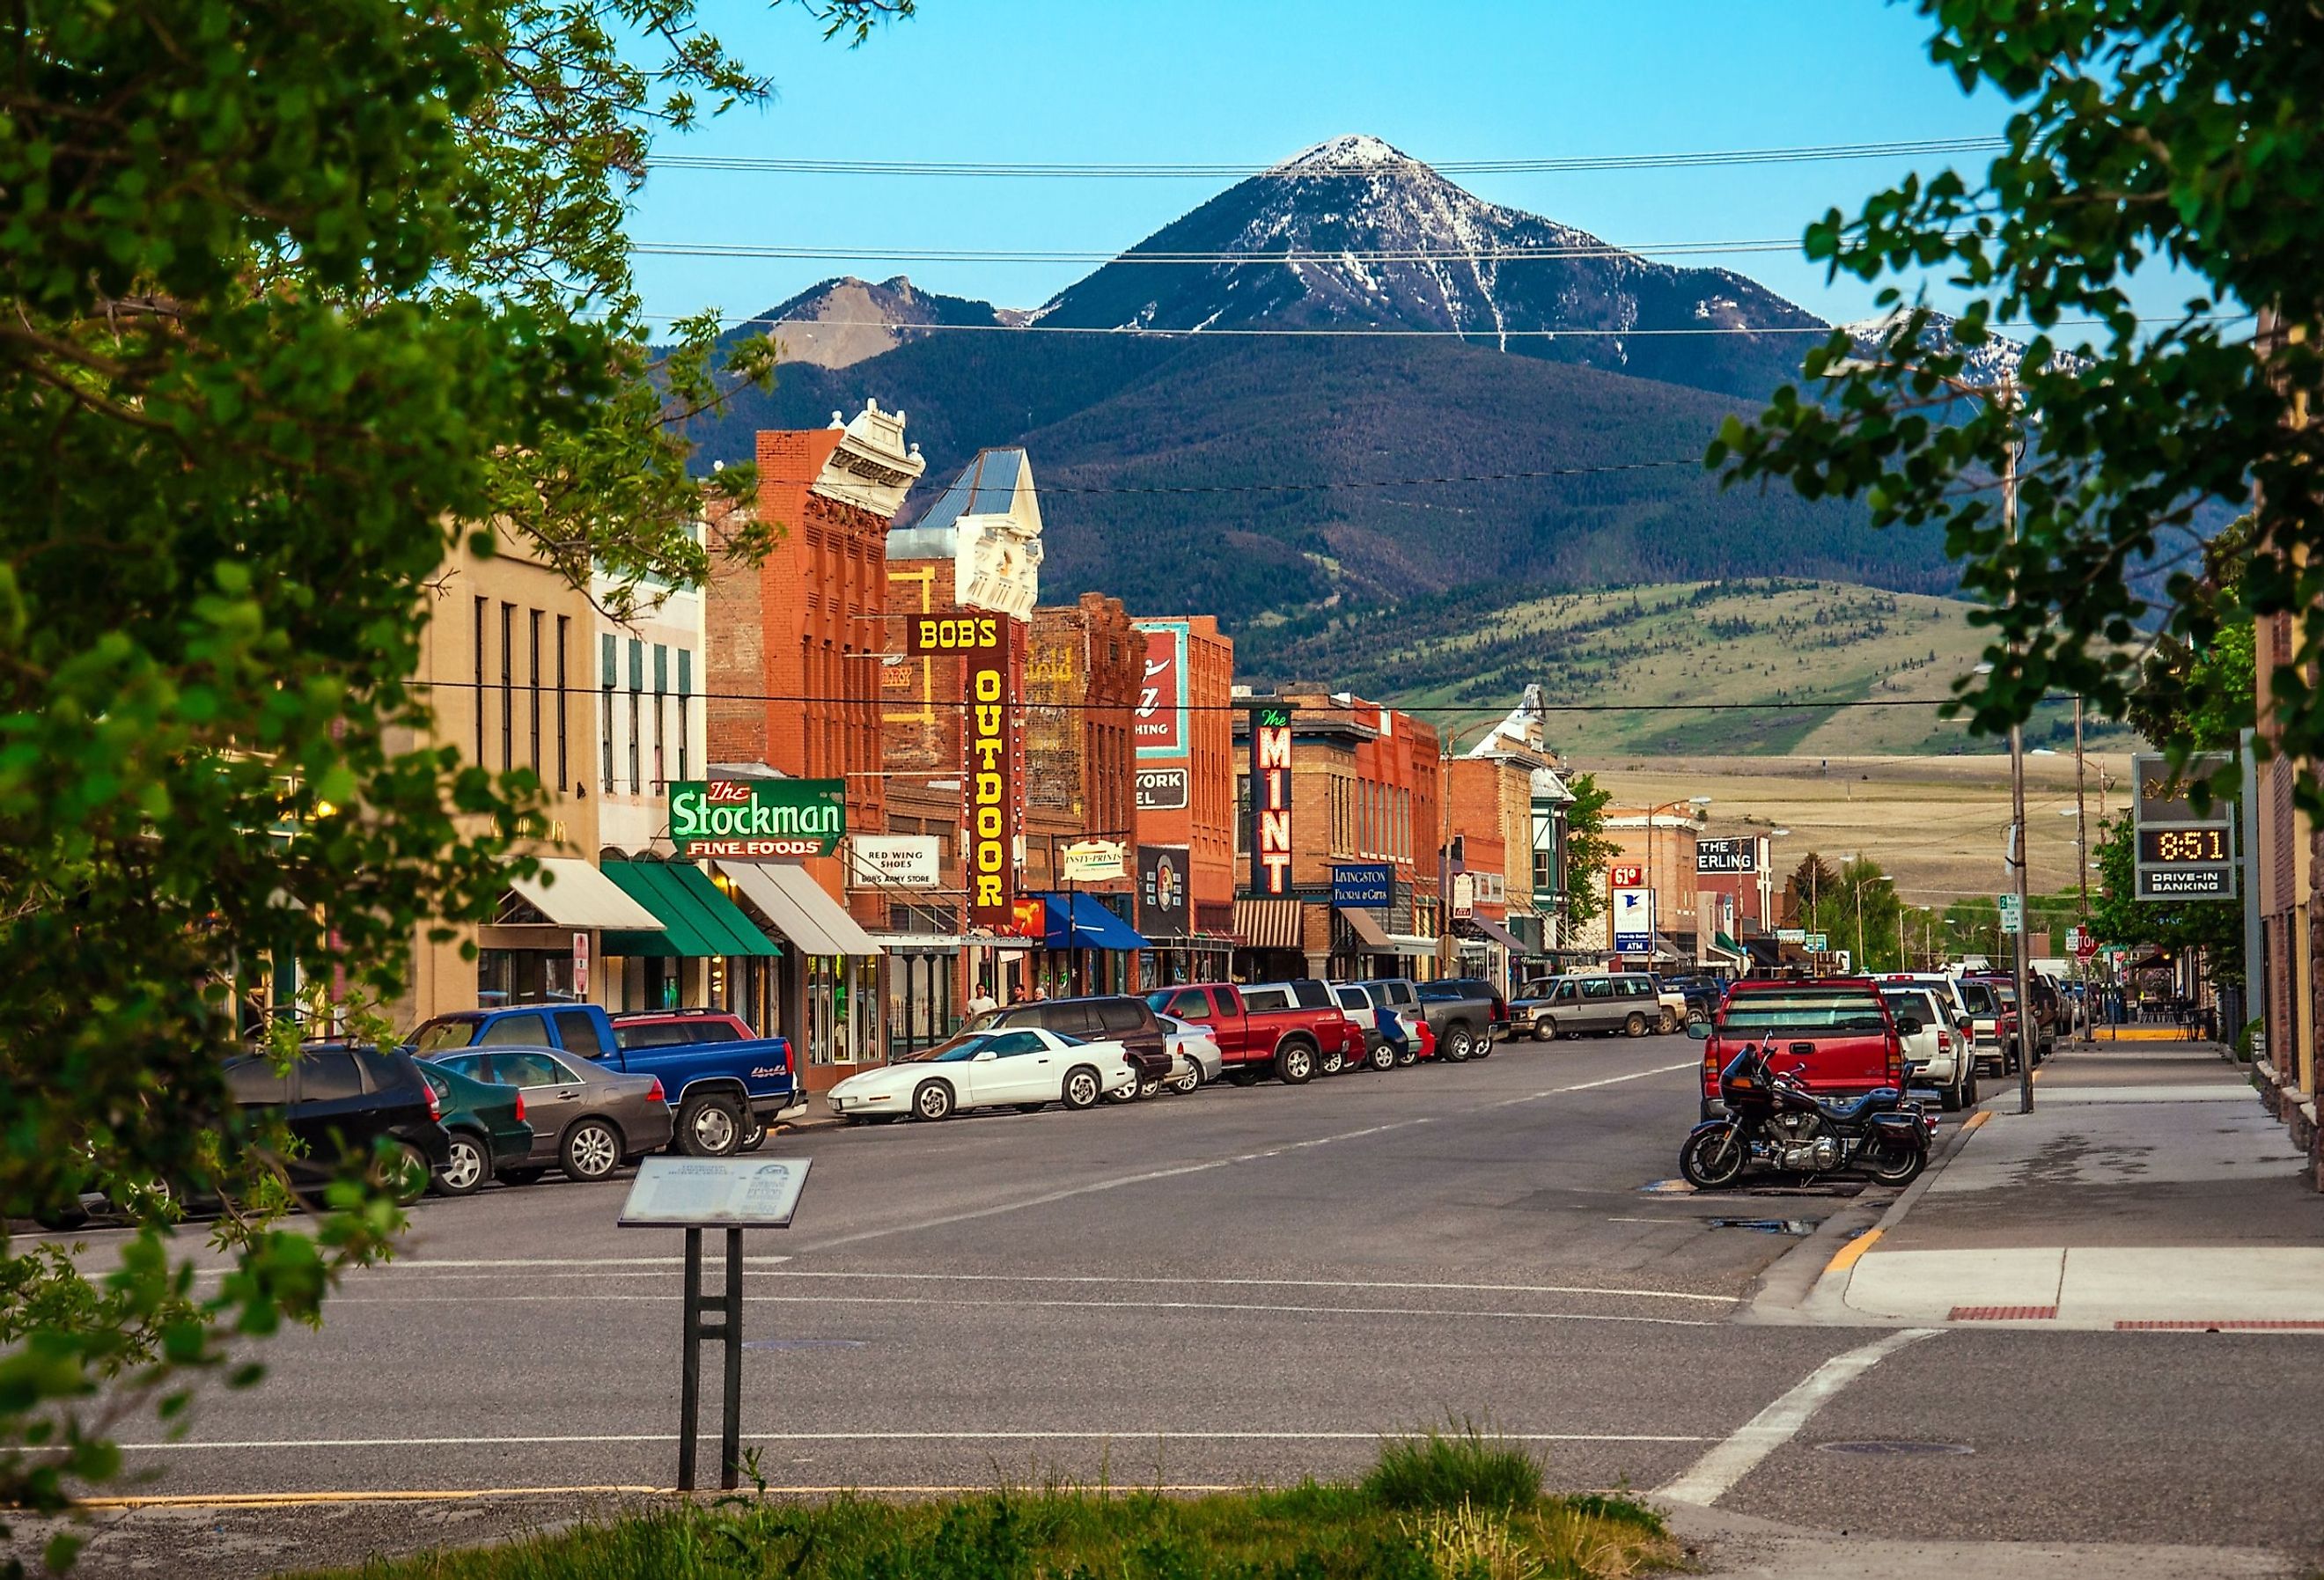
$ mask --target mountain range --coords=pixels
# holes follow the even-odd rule
[[[1756,411],[1832,326],[1737,273],[1655,262],[1550,219],[1486,202],[1375,137],[1337,137],[1229,189],[1029,310],[934,293],[905,279],[829,281],[774,307],[737,334],[773,332],[784,348],[775,390],[747,390],[695,430],[698,465],[749,457],[757,429],[814,427],[870,398],[904,411],[930,467],[906,520],[982,446],[1023,446],[1044,498],[1044,601],[1102,589],[1143,613],[1215,612],[1240,637],[1239,667],[1260,680],[1302,679],[1301,663],[1368,624],[1384,636],[1475,624],[1526,597],[1600,585],[1744,577],[1820,577],[1915,593],[1950,592],[1957,577],[1930,535],[1873,531],[1856,504],[1803,501],[1785,487],[1722,489],[1699,465],[1705,443],[1727,412]]]

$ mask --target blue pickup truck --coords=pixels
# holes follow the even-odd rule
[[[758,1038],[740,1018],[719,1011],[692,1010],[631,1012],[610,1016],[596,1004],[523,1004],[441,1015],[421,1024],[404,1041],[420,1057],[475,1047],[549,1047],[577,1054],[606,1067],[659,1077],[674,1115],[674,1150],[699,1156],[723,1156],[759,1147],[769,1123],[800,1102],[790,1048],[785,1038]]]

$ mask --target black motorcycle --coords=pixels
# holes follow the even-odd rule
[[[1852,1100],[1819,1098],[1791,1075],[1775,1072],[1769,1065],[1765,1046],[1747,1044],[1721,1072],[1720,1083],[1728,1117],[1706,1122],[1692,1132],[1680,1150],[1680,1172],[1698,1190],[1723,1189],[1736,1186],[1754,1162],[1772,1170],[1811,1175],[1859,1168],[1882,1185],[1908,1185],[1925,1167],[1934,1117],[1894,1088],[1881,1088]]]

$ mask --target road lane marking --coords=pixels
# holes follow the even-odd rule
[[[1944,1331],[1934,1327],[1895,1331],[1876,1342],[1832,1357],[1706,1454],[1679,1477],[1657,1490],[1656,1495],[1673,1501],[1711,1506],[1755,1467],[1794,1437],[1824,1403],[1888,1354]]]
[[[547,1274],[543,1276],[597,1276],[605,1270],[632,1269],[640,1270],[628,1273],[612,1272],[604,1276],[642,1276],[648,1270],[681,1270],[687,1265],[683,1256],[656,1256],[649,1257],[503,1259],[422,1259],[393,1260],[363,1270],[355,1278],[376,1277],[384,1272],[428,1271],[438,1269],[523,1270],[556,1269],[594,1270],[585,1274]],[[794,1260],[788,1254],[746,1255],[742,1260],[746,1266],[772,1266]],[[195,1269],[196,1277],[221,1277],[236,1270],[231,1266],[205,1266]]]
[[[1617,1323],[1714,1327],[1722,1324],[1711,1318],[1413,1307],[1353,1307],[1263,1303],[1135,1300],[1077,1300],[1056,1298],[976,1299],[949,1297],[899,1297],[837,1294],[790,1295],[745,1294],[746,1304],[816,1305],[834,1304],[1008,1309],[1050,1308],[1124,1311],[1139,1310],[1248,1312],[1292,1315],[1424,1317],[1436,1319],[1461,1318]],[[359,1306],[412,1306],[548,1303],[571,1306],[572,1294],[443,1295],[342,1295],[332,1299],[331,1309]],[[668,1294],[600,1293],[588,1296],[589,1303],[668,1303]]]
[[[900,1234],[908,1234],[1011,1213],[1087,1195],[1204,1172],[1301,1150],[1434,1123],[1434,1116],[1422,1116],[1227,1157],[1095,1181],[1007,1203],[817,1241],[801,1249],[812,1252]]]
[[[1840,1248],[1829,1261],[1825,1270],[1826,1275],[1851,1269],[1883,1234],[1884,1231],[1877,1226],[1868,1230]]]
[[[1488,1109],[1497,1109],[1536,1102],[1545,1098],[1570,1093],[1587,1091],[1666,1073],[1699,1067],[1699,1061],[1691,1059],[1680,1063],[1655,1067],[1597,1080],[1553,1088],[1497,1102],[1487,1105]]]
[[[742,1441],[763,1443],[824,1443],[1077,1441],[1132,1443],[1155,1441],[1383,1442],[1397,1435],[1381,1431],[1145,1430],[1131,1428],[1111,1430],[1080,1429],[743,1432]],[[300,1438],[135,1443],[120,1445],[124,1451],[145,1452],[220,1451],[284,1451],[317,1449],[551,1446],[675,1443],[674,1433],[350,1438]],[[1494,1432],[1494,1437],[1524,1442],[1677,1444],[1716,1442],[1704,1435]]]

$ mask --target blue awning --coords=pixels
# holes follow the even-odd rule
[[[1136,951],[1149,948],[1149,942],[1090,894],[1076,892],[1071,894],[1040,893],[1047,909],[1046,946],[1053,950],[1089,948],[1113,951]]]

